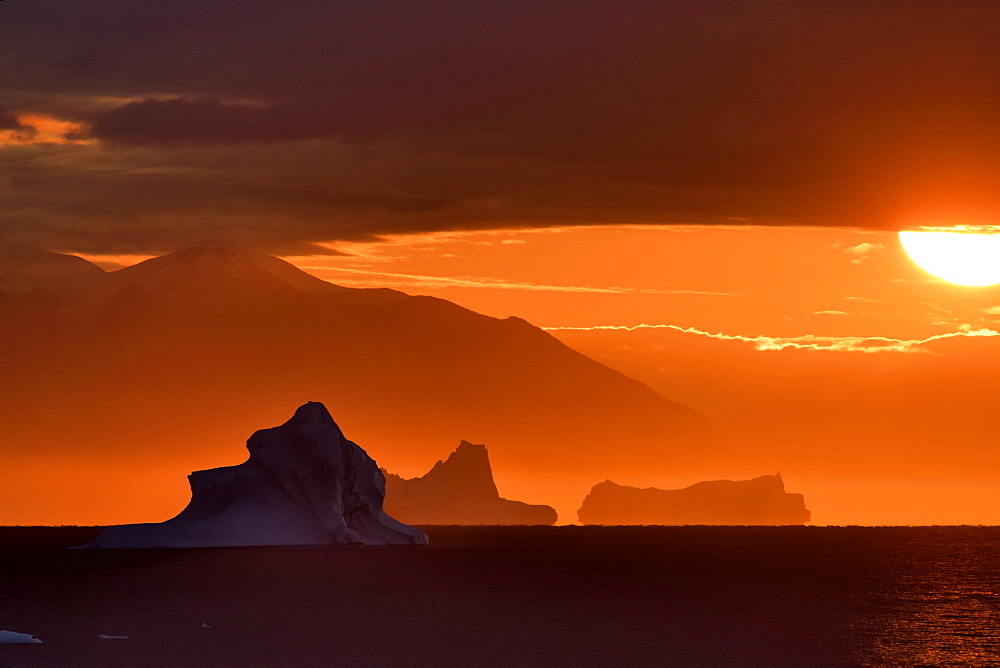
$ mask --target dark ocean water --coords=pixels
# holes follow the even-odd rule
[[[0,665],[773,665],[1000,664],[1000,527],[428,527],[432,545],[418,548],[250,548],[124,551],[69,551],[57,547],[90,539],[91,529],[0,529],[0,629],[34,633],[45,645],[0,645]],[[97,634],[128,635],[128,640],[101,640]]]

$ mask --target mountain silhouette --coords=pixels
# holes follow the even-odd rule
[[[620,525],[632,524],[655,525],[695,524],[700,525],[784,525],[803,524],[810,520],[810,512],[806,509],[803,495],[785,492],[780,473],[742,481],[721,480],[700,482],[680,490],[642,489],[619,485],[608,480],[594,486],[577,513],[582,524]]]
[[[408,479],[386,472],[386,510],[401,521],[412,524],[536,525],[550,525],[555,523],[557,516],[553,508],[543,505],[533,505],[501,498],[495,483],[486,446],[462,441],[458,447],[446,460],[437,462],[427,474],[419,478]]]
[[[512,473],[536,474],[555,467],[567,476],[590,477],[597,466],[615,476],[701,457],[709,430],[703,418],[642,384],[575,351],[522,319],[486,317],[445,300],[384,289],[355,289],[331,285],[279,259],[219,242],[193,245],[115,272],[97,272],[89,283],[69,279],[51,298],[24,309],[17,298],[0,302],[0,454],[14,454],[43,471],[47,460],[97,467],[102,457],[136,471],[150,465],[185,470],[232,459],[231,445],[262,420],[279,421],[289,396],[322,396],[377,459],[395,472],[425,470],[441,444],[468,433],[491,445],[494,466],[509,480]],[[547,491],[523,484],[516,493],[527,501],[548,500]],[[114,488],[94,479],[93,495],[111,498]],[[610,469],[606,448],[611,442],[618,452]]]
[[[425,533],[394,520],[383,511],[384,479],[375,462],[357,444],[347,440],[322,403],[310,402],[299,407],[291,418],[280,426],[255,432],[247,442],[250,459],[239,465],[194,472],[189,477],[193,499],[177,517],[162,523],[110,526],[85,548],[138,548],[350,544],[383,545],[428,543]]]
[[[82,287],[94,284],[104,272],[97,266],[79,257],[52,252],[29,246],[7,242],[0,242],[0,292],[10,295],[20,295],[32,292],[61,292],[78,290]]]

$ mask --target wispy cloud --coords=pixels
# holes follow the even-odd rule
[[[302,269],[319,274],[326,272],[334,272],[375,277],[368,279],[348,279],[340,278],[335,281],[339,284],[357,286],[361,285],[382,287],[388,285],[433,288],[457,287],[462,288],[495,289],[552,292],[617,294],[665,294],[719,296],[730,296],[730,293],[709,291],[644,289],[613,286],[603,287],[542,284],[480,277],[451,277],[379,271],[356,268],[297,265]]]
[[[820,310],[812,312],[815,315],[849,315],[848,312],[843,311],[839,310]]]
[[[952,226],[923,226],[911,231],[932,232],[965,233],[972,234],[1000,234],[1000,225],[956,225]]]
[[[342,254],[375,262],[391,262],[426,254],[437,249],[446,248],[457,250],[472,247],[525,245],[531,243],[533,238],[558,235],[568,232],[584,234],[590,231],[599,232],[613,231],[672,232],[690,232],[702,229],[704,226],[615,224],[617,225],[565,226],[558,225],[532,228],[513,227],[507,228],[464,230],[447,230],[419,233],[379,234],[363,240],[344,240],[316,243],[315,245]],[[716,226],[722,229],[745,230],[756,228],[731,226]]]
[[[637,325],[602,325],[582,327],[542,327],[547,331],[633,331],[647,329],[665,329],[698,336],[721,340],[744,342],[752,345],[757,351],[779,351],[788,349],[845,352],[875,353],[886,352],[916,353],[929,352],[923,347],[935,341],[957,338],[993,337],[1000,336],[1000,332],[986,328],[974,329],[966,326],[957,331],[933,336],[922,339],[897,339],[885,337],[842,337],[815,335],[806,335],[794,337],[748,336],[703,331],[696,328],[665,324],[639,324]]]
[[[863,242],[843,248],[843,252],[853,258],[849,261],[853,264],[862,264],[868,261],[873,255],[881,253],[885,250],[885,246],[879,242]],[[834,246],[839,248],[839,245]]]

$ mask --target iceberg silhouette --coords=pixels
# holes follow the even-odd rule
[[[556,523],[557,515],[554,509],[545,505],[537,505],[501,498],[495,483],[486,446],[462,441],[457,449],[444,461],[438,461],[424,477],[408,479],[386,472],[386,508],[403,521],[418,524],[499,525],[550,525]]]
[[[193,499],[179,515],[162,523],[110,526],[84,548],[155,548],[284,545],[382,545],[427,543],[424,532],[396,521],[384,512],[385,480],[375,461],[343,434],[322,402],[309,402],[299,407],[290,420],[280,426],[255,432],[248,441],[249,460],[239,465],[194,472],[189,477]]]

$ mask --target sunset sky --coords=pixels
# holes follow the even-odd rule
[[[974,288],[955,285],[924,272],[906,255],[895,232],[816,228],[603,226],[592,228],[447,233],[394,237],[382,243],[334,245],[349,256],[287,258],[328,281],[359,287],[389,286],[409,292],[439,296],[498,318],[517,313],[577,349],[647,383],[663,395],[686,404],[710,418],[739,449],[750,450],[713,469],[719,477],[742,477],[782,470],[790,488],[807,493],[818,523],[1000,522],[1000,460],[993,455],[1000,430],[990,405],[1000,396],[994,375],[1000,330],[1000,286]],[[661,471],[631,484],[684,486],[694,479]],[[970,368],[944,373],[942,360],[959,360]]]
[[[898,231],[963,226],[982,232],[1000,231],[1000,4],[980,2],[687,2],[319,3],[173,2],[45,3],[11,0],[0,3],[0,198],[0,243],[26,244],[83,257],[111,270],[212,238],[276,255],[331,283],[437,296],[493,317],[520,316],[578,350],[708,417],[728,444],[728,453],[696,470],[660,471],[620,484],[685,486],[705,477],[750,477],[781,470],[790,491],[803,493],[817,523],[1000,523],[1000,427],[994,410],[1000,395],[1000,286],[963,287],[926,273],[903,251]],[[539,503],[538,483],[499,465],[500,492]]]

